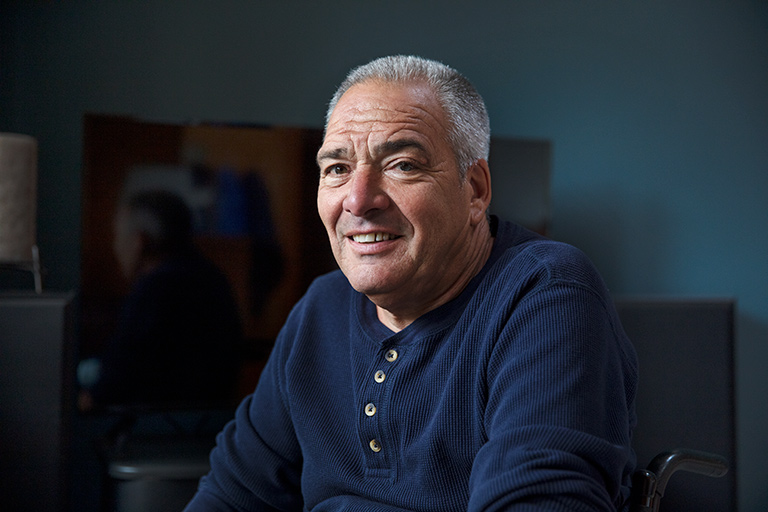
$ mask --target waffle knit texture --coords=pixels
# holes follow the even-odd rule
[[[593,266],[581,252],[568,245],[548,240],[510,223],[500,223],[489,262],[457,298],[424,315],[398,334],[379,323],[372,302],[352,289],[339,271],[318,278],[288,317],[255,392],[241,403],[234,418],[220,434],[211,456],[212,469],[185,512],[295,510],[328,511],[613,511],[623,509],[636,459],[629,443],[635,421],[634,402],[637,380],[636,355],[621,326],[605,286]]]

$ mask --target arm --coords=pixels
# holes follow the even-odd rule
[[[301,467],[301,452],[295,436],[288,408],[283,396],[280,371],[285,365],[277,346],[265,368],[255,392],[241,403],[234,418],[217,437],[217,445],[211,453],[211,472],[201,480],[197,494],[188,505],[184,512],[207,512],[301,510],[303,504],[300,489]]]
[[[516,305],[495,346],[488,368],[488,405],[484,416],[488,440],[476,457],[470,482],[470,510],[616,511],[626,498],[628,478],[634,465],[634,456],[630,447],[630,436],[634,421],[634,400],[636,373],[634,353],[604,295],[585,285],[562,281],[554,281],[532,291]]]

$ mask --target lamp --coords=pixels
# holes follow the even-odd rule
[[[36,243],[37,152],[37,140],[27,135],[8,133],[0,133],[0,267],[25,270],[33,273],[36,293],[42,293],[42,283],[39,253]]]

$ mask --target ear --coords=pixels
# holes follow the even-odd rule
[[[488,163],[485,159],[480,159],[470,166],[467,172],[465,183],[469,188],[471,194],[470,203],[470,216],[472,225],[476,225],[481,222],[485,222],[486,217],[486,213],[491,201],[491,182],[490,171]]]

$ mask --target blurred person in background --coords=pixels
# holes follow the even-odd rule
[[[220,270],[201,255],[194,245],[191,213],[185,202],[175,194],[160,189],[136,192],[120,204],[115,217],[113,248],[123,274],[131,281],[131,289],[123,304],[116,329],[100,358],[83,361],[78,371],[82,389],[78,400],[82,411],[112,405],[141,405],[182,407],[187,405],[216,404],[234,399],[239,372],[238,350],[242,339],[240,318],[229,284]]]

